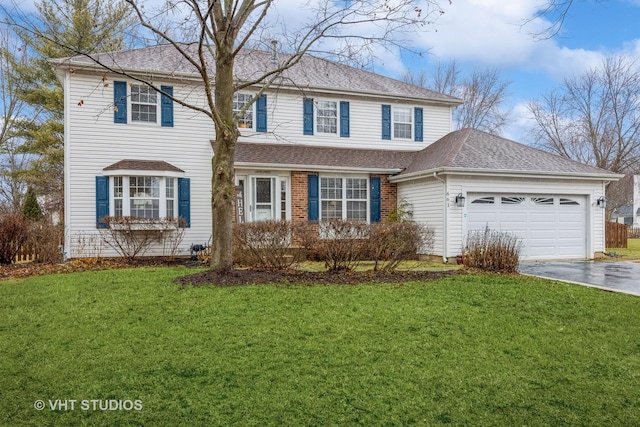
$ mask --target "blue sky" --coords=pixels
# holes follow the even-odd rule
[[[424,60],[402,63],[404,67],[429,70],[433,63],[456,60],[463,70],[471,70],[475,67],[497,67],[506,81],[511,81],[508,107],[512,109],[513,124],[505,132],[507,137],[523,140],[528,122],[525,105],[528,100],[546,93],[562,84],[563,79],[578,75],[597,66],[608,55],[622,53],[640,59],[640,0],[575,0],[560,33],[552,39],[538,40],[530,34],[548,25],[543,19],[536,19],[524,26],[520,25],[534,16],[543,0],[453,0],[452,5],[444,5],[445,14],[437,23],[438,31],[425,34],[417,43],[423,47],[429,49],[430,53]],[[398,71],[385,67],[392,74],[400,75]]]

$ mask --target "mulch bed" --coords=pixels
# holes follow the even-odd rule
[[[399,283],[415,281],[432,281],[450,275],[464,273],[464,270],[436,271],[379,271],[351,272],[347,271],[333,272],[322,271],[318,272],[303,271],[294,269],[284,270],[237,269],[227,272],[209,270],[177,278],[174,282],[182,286],[234,286],[264,284],[268,283],[314,285],[336,284],[349,285],[368,283]],[[7,265],[0,266],[0,279],[18,279],[38,275],[89,271],[150,266],[172,266],[183,265],[202,268],[202,264],[184,258],[170,259],[164,259],[156,257],[139,258],[133,262],[120,258],[109,258],[75,259],[65,263],[51,264],[32,262]]]
[[[183,286],[230,286],[253,285],[270,283],[314,285],[334,284],[351,285],[369,283],[399,283],[417,281],[421,282],[434,280],[451,275],[464,273],[460,270],[442,271],[405,271],[375,272],[371,271],[361,272],[314,272],[295,270],[275,270],[237,269],[227,272],[222,272],[214,270],[210,270],[178,278],[173,281]]]

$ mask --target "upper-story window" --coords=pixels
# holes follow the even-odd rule
[[[158,93],[147,85],[133,84],[131,87],[131,118],[132,122],[140,122],[157,123],[158,113]]]
[[[394,139],[401,140],[412,140],[418,142],[423,142],[423,107],[418,107],[394,106],[387,104],[382,104],[382,119],[381,124],[383,140],[390,140]]]
[[[114,123],[136,123],[159,124],[164,127],[173,127],[174,121],[173,102],[171,98],[173,95],[173,87],[169,86],[160,86],[161,93],[149,86],[137,83],[130,83],[123,81],[114,81]]]
[[[337,134],[338,130],[338,109],[336,101],[318,101],[316,111],[316,131],[320,133]]]
[[[252,99],[253,97],[252,95],[244,93],[234,93],[233,100],[233,112],[234,116],[239,116],[243,110]],[[253,129],[254,125],[254,106],[250,105],[246,110],[243,115],[239,117],[237,123],[239,128]]]
[[[412,129],[413,125],[412,114],[413,112],[411,108],[407,107],[393,107],[393,137],[399,139],[412,139]]]
[[[310,135],[318,134],[329,135],[335,135],[341,137],[350,137],[350,103],[347,101],[315,100],[311,98],[303,98],[303,135]]]

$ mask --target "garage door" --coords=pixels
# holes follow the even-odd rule
[[[467,230],[482,230],[488,225],[490,229],[517,234],[523,241],[522,258],[530,260],[541,259],[566,259],[586,257],[586,196],[488,194],[468,194],[468,207]]]

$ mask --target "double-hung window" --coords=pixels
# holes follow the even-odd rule
[[[396,139],[412,139],[412,129],[413,125],[412,114],[412,109],[408,107],[393,107],[393,137]]]
[[[364,178],[322,177],[320,177],[320,184],[321,220],[336,219],[363,221],[367,221],[367,194],[368,180]]]
[[[158,123],[158,93],[149,86],[137,84],[131,84],[131,118],[132,122]]]
[[[233,114],[238,117],[237,122],[239,128],[253,129],[254,125],[254,116],[253,105],[249,106],[241,116],[242,111],[252,99],[252,95],[244,93],[234,93],[233,98]]]
[[[316,129],[317,133],[337,134],[338,130],[338,110],[336,101],[318,101],[316,109]]]

